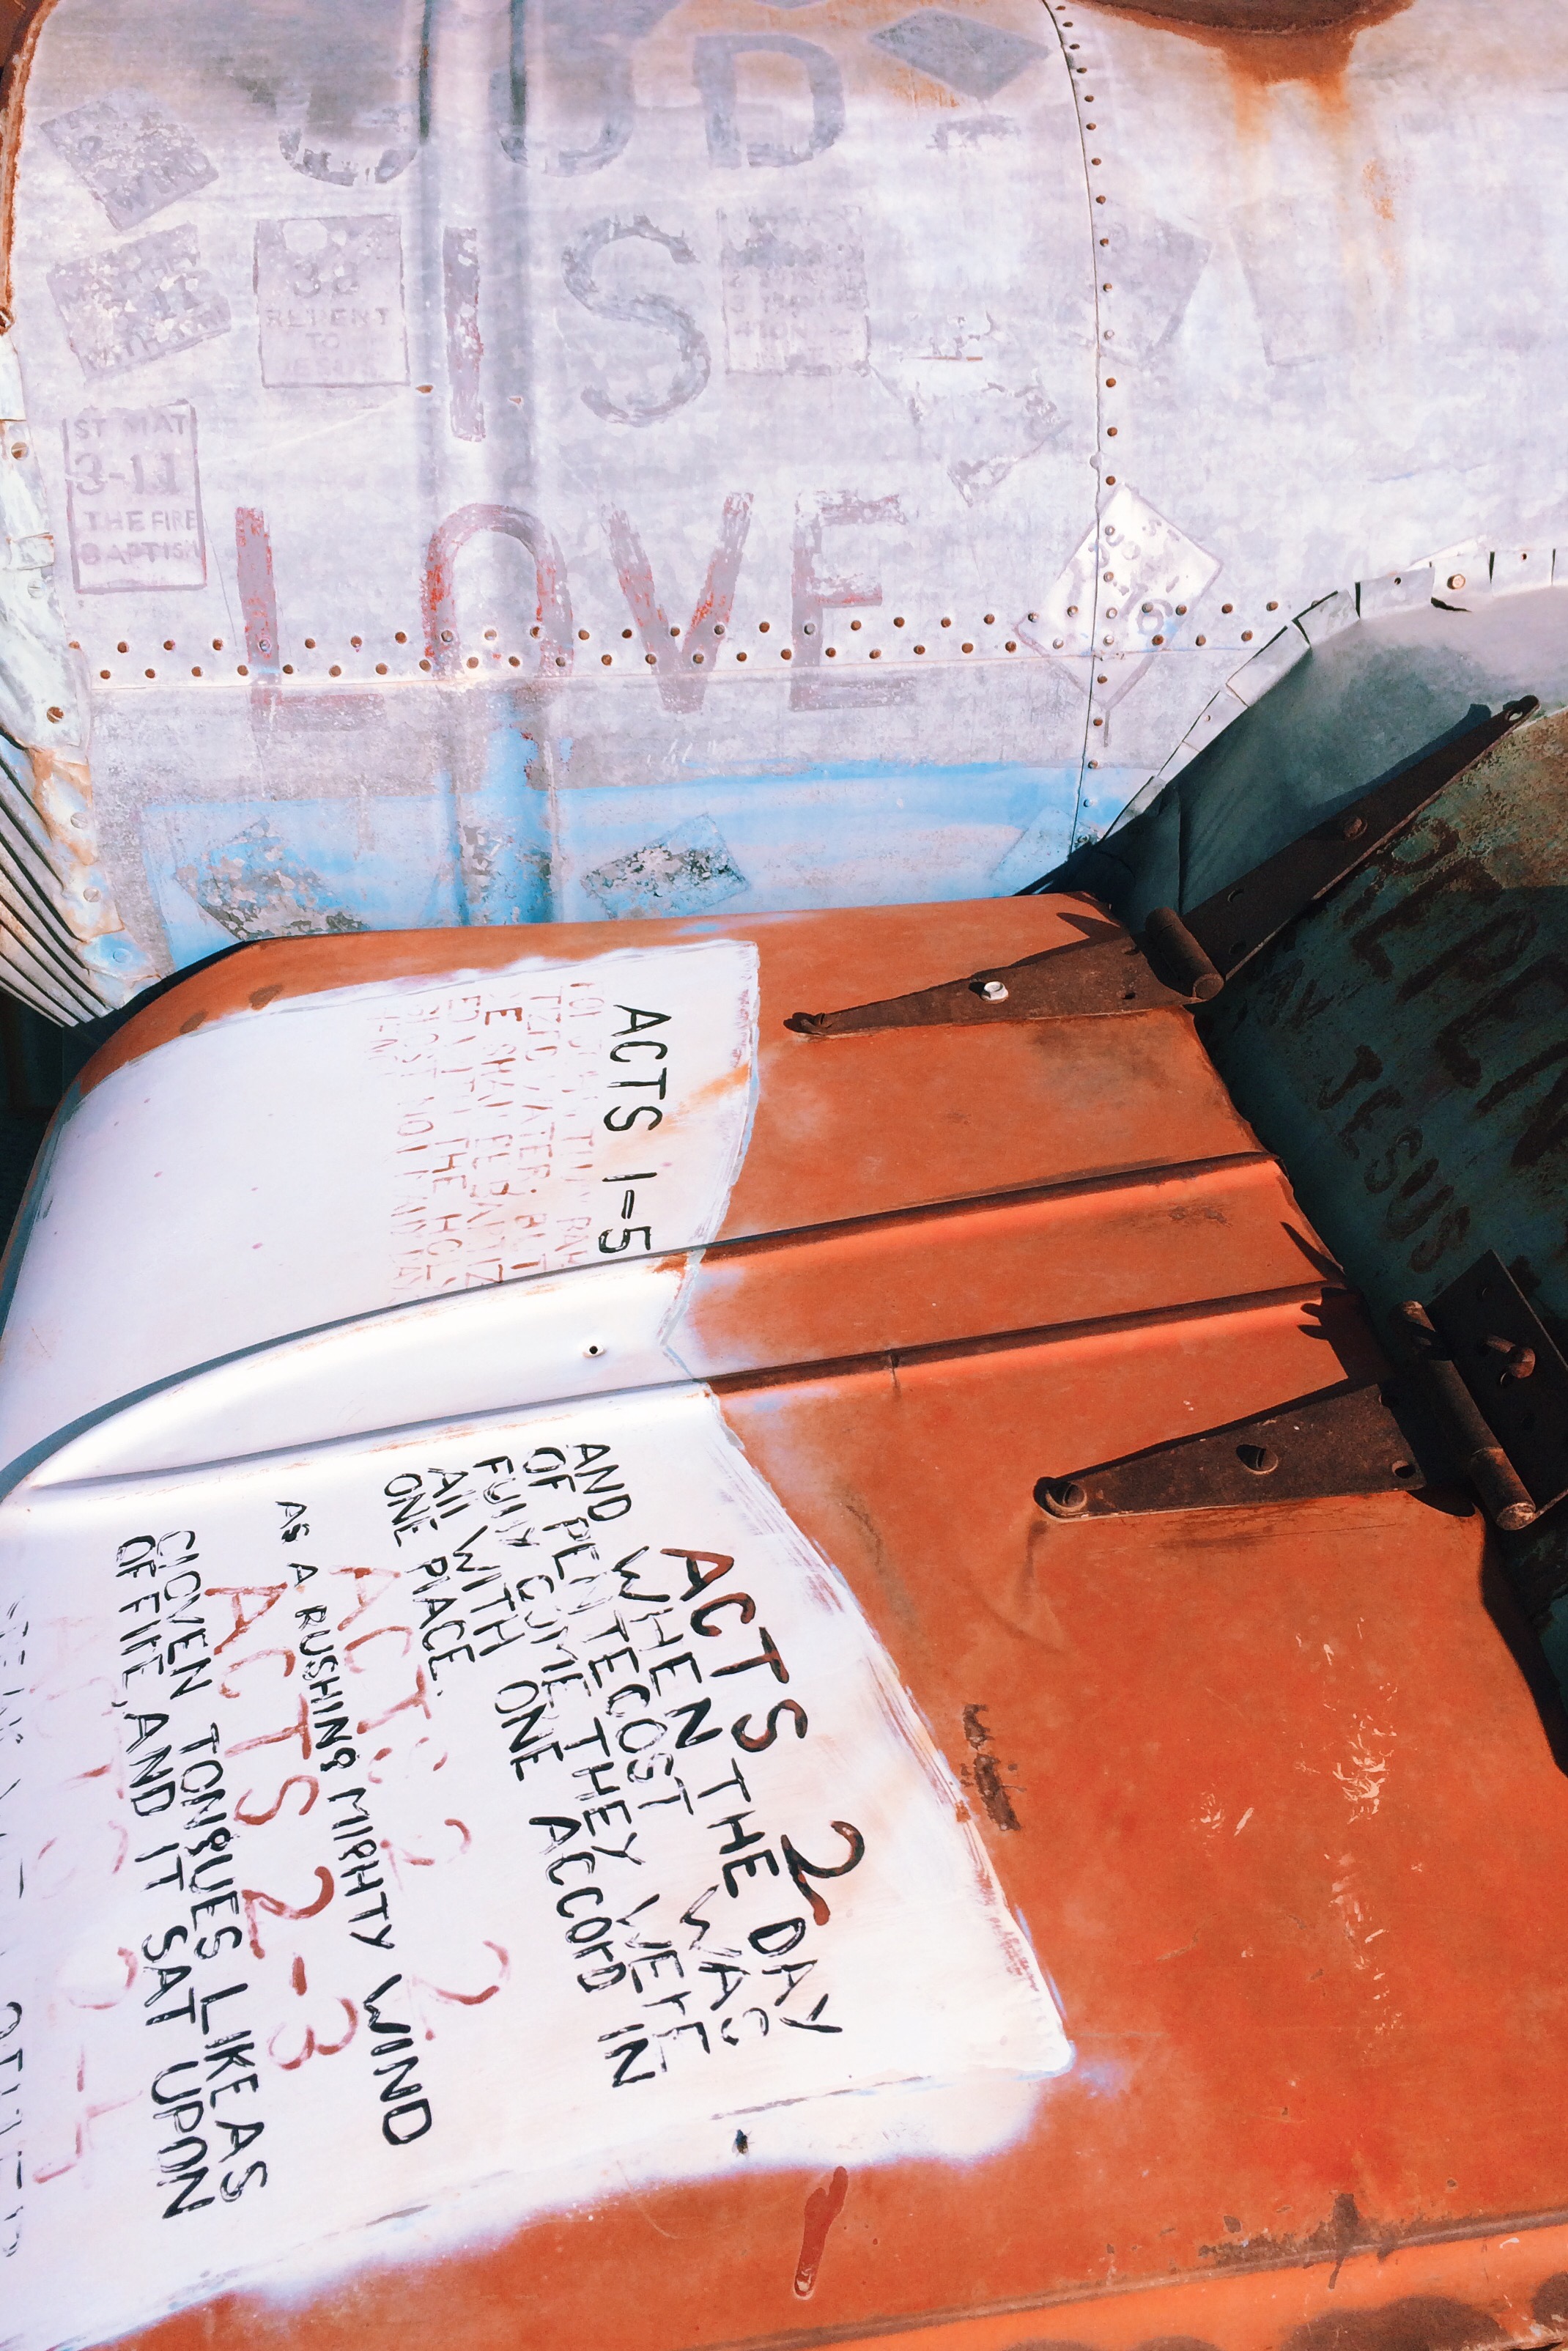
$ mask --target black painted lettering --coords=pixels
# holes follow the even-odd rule
[[[818,1865],[807,1860],[786,1834],[779,1839],[790,1876],[801,1895],[808,1900],[818,1926],[826,1926],[831,1915],[827,1902],[817,1893],[811,1881],[841,1877],[858,1867],[866,1851],[864,1837],[853,1824],[835,1820],[830,1825],[851,1846],[848,1859],[837,1865]]]

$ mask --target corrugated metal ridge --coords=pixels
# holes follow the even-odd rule
[[[1030,2312],[1129,2297],[1161,2295],[1200,2285],[1214,2291],[1216,2272],[1207,2269],[1174,2273],[1164,2281],[1132,2278],[1100,2281],[1034,2297],[1019,2297],[943,2311],[890,2314],[867,2322],[727,2339],[704,2346],[704,2351],[816,2351],[816,2346],[877,2342],[886,2336],[1013,2318]],[[1540,2213],[1479,2218],[1473,2226],[1459,2225],[1401,2234],[1393,2243],[1374,2240],[1340,2251],[1330,2245],[1310,2253],[1275,2252],[1251,2259],[1240,2257],[1218,2274],[1240,2288],[1259,2274],[1333,2264],[1339,2270],[1374,2259],[1381,2268],[1393,2252],[1472,2242],[1499,2235],[1568,2228],[1568,2208],[1555,2208]],[[1537,2351],[1554,2351],[1563,2336],[1542,2337],[1532,2325],[1526,2338]],[[1506,2351],[1506,2336],[1492,2350]],[[1201,2338],[1188,2338],[1195,2351]]]
[[[828,1239],[944,1220],[972,1211],[1026,1206],[1052,1199],[1070,1199],[1186,1182],[1207,1175],[1254,1166],[1274,1173],[1279,1164],[1265,1151],[1256,1150],[1171,1163],[1151,1162],[1005,1190],[968,1194],[847,1218],[778,1228],[709,1243],[700,1252],[704,1262],[715,1263]]]
[[[1347,1287],[1319,1280],[1218,1299],[1202,1299],[1088,1319],[1066,1321],[826,1360],[808,1361],[707,1377],[703,1384],[719,1395],[837,1378],[883,1374],[891,1371],[1060,1344],[1136,1331],[1199,1323],[1250,1312],[1269,1313],[1316,1302],[1328,1294],[1352,1295]]]

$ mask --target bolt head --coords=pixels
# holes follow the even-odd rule
[[[1084,1486],[1076,1480],[1040,1479],[1034,1490],[1037,1503],[1052,1517],[1066,1520],[1081,1516],[1088,1510],[1089,1495]]]

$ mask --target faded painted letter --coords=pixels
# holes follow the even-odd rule
[[[575,298],[596,316],[662,329],[675,338],[679,357],[674,373],[662,397],[653,392],[631,392],[618,402],[599,384],[583,387],[582,402],[603,419],[641,426],[658,422],[697,397],[706,386],[712,368],[708,344],[691,315],[659,295],[614,295],[598,286],[593,265],[605,246],[624,240],[644,240],[663,246],[676,264],[692,265],[697,257],[687,238],[657,229],[645,215],[640,214],[628,222],[608,217],[592,225],[563,256],[565,284]]]
[[[646,654],[652,657],[663,705],[666,711],[696,711],[702,707],[709,676],[732,611],[736,584],[750,520],[752,494],[733,492],[725,501],[718,540],[710,559],[705,584],[684,640],[671,623],[656,590],[651,564],[637,530],[627,514],[617,509],[605,516],[605,526],[616,568]]]
[[[909,699],[914,681],[894,675],[827,675],[823,667],[828,613],[837,609],[881,605],[883,597],[880,581],[854,576],[823,573],[823,533],[831,528],[907,523],[898,494],[866,499],[850,493],[804,493],[798,501],[793,564],[793,648],[796,668],[791,679],[790,709],[802,710],[893,705]]]
[[[455,602],[455,562],[463,548],[479,532],[492,531],[516,539],[533,557],[536,578],[536,617],[532,633],[539,643],[539,676],[554,681],[570,668],[572,654],[571,608],[563,559],[556,540],[538,519],[517,508],[477,502],[455,512],[433,533],[424,564],[423,618],[427,642],[437,675],[455,675],[461,667],[461,646]]]
[[[738,94],[737,59],[743,54],[776,54],[798,60],[804,72],[811,104],[811,124],[803,144],[789,147],[768,141],[753,141],[745,145],[745,161],[752,166],[785,166],[805,162],[824,152],[839,139],[845,126],[844,93],[839,68],[830,52],[817,44],[791,35],[711,34],[698,36],[693,45],[694,73],[705,104],[709,162],[721,168],[738,168],[742,162],[742,142],[737,120]]]

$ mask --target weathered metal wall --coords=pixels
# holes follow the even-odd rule
[[[1568,129],[1568,30],[1550,0],[1314,9],[872,0],[364,0],[223,8],[55,0],[15,99],[14,349],[26,396],[5,439],[14,609],[48,621],[3,705],[37,869],[77,875],[55,956],[111,998],[234,939],[301,930],[847,904],[1006,892],[1033,878],[1254,699],[1299,642],[1280,624],[1336,590],[1418,567],[1546,572],[1563,517],[1564,459],[1549,418],[1563,377],[1568,193],[1551,163]],[[10,967],[69,1018],[62,977]]]

